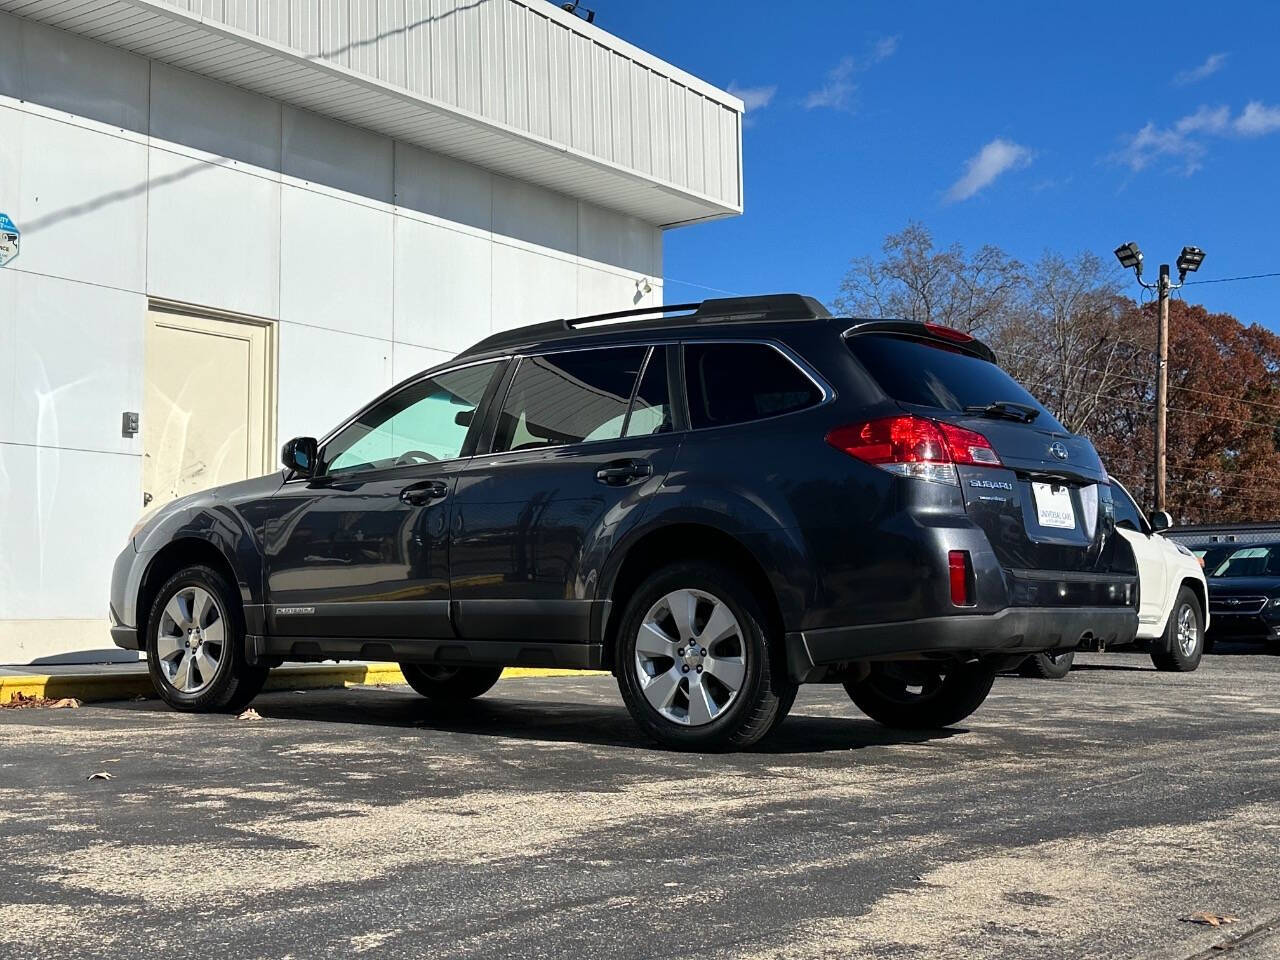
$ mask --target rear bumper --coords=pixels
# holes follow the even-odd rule
[[[1008,607],[995,613],[946,616],[899,622],[808,630],[786,635],[788,669],[793,679],[800,682],[816,678],[824,666],[857,661],[907,659],[935,656],[993,656],[1034,653],[1057,648],[1074,647],[1088,634],[1110,645],[1133,642],[1138,624],[1136,611],[1127,605],[1096,607]]]

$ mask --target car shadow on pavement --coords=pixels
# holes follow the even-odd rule
[[[587,703],[563,703],[495,697],[455,704],[440,704],[392,691],[364,691],[352,696],[333,691],[311,691],[301,695],[281,693],[263,695],[253,702],[255,710],[265,719],[351,724],[546,742],[567,742],[658,751],[667,750],[644,737],[622,706]],[[790,715],[776,730],[748,750],[759,754],[798,754],[924,743],[965,733],[963,728],[927,731],[892,730],[861,717],[834,717],[799,713]]]

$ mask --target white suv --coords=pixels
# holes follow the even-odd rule
[[[1139,575],[1139,622],[1136,638],[1138,644],[1148,650],[1156,667],[1165,671],[1190,672],[1198,667],[1205,648],[1205,637],[1208,626],[1207,584],[1200,560],[1185,546],[1167,539],[1158,532],[1171,527],[1171,518],[1163,511],[1154,512],[1149,519],[1143,515],[1123,485],[1110,479],[1117,531],[1129,544],[1135,556]],[[1075,650],[1060,650],[1034,655],[1023,662],[1020,671],[1023,675],[1051,679],[1063,678],[1070,671]]]

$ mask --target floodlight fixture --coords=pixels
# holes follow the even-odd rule
[[[1143,255],[1137,244],[1133,242],[1129,242],[1118,247],[1114,252],[1122,267],[1126,269],[1134,269],[1137,275],[1141,278]]]
[[[1176,262],[1180,277],[1180,282],[1185,278],[1186,274],[1197,271],[1205,256],[1204,252],[1200,248],[1193,246],[1184,246]]]
[[[572,2],[565,2],[561,4],[561,9],[584,20],[588,23],[594,23],[595,11],[582,7],[580,11],[580,0],[572,0]]]

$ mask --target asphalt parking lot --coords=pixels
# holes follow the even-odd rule
[[[986,705],[960,729],[932,735],[896,735],[859,716],[839,687],[806,687],[784,727],[750,753],[706,757],[660,751],[638,738],[609,676],[509,680],[466,709],[440,710],[403,687],[272,693],[254,703],[262,720],[178,715],[151,701],[0,713],[0,955],[26,958],[171,956],[336,957],[757,957],[1030,958],[1280,956],[1280,658],[1229,647],[1191,675],[1159,674],[1138,654],[1086,655],[1065,683],[1001,678]],[[1241,919],[1217,929],[1178,919],[1202,911]]]

